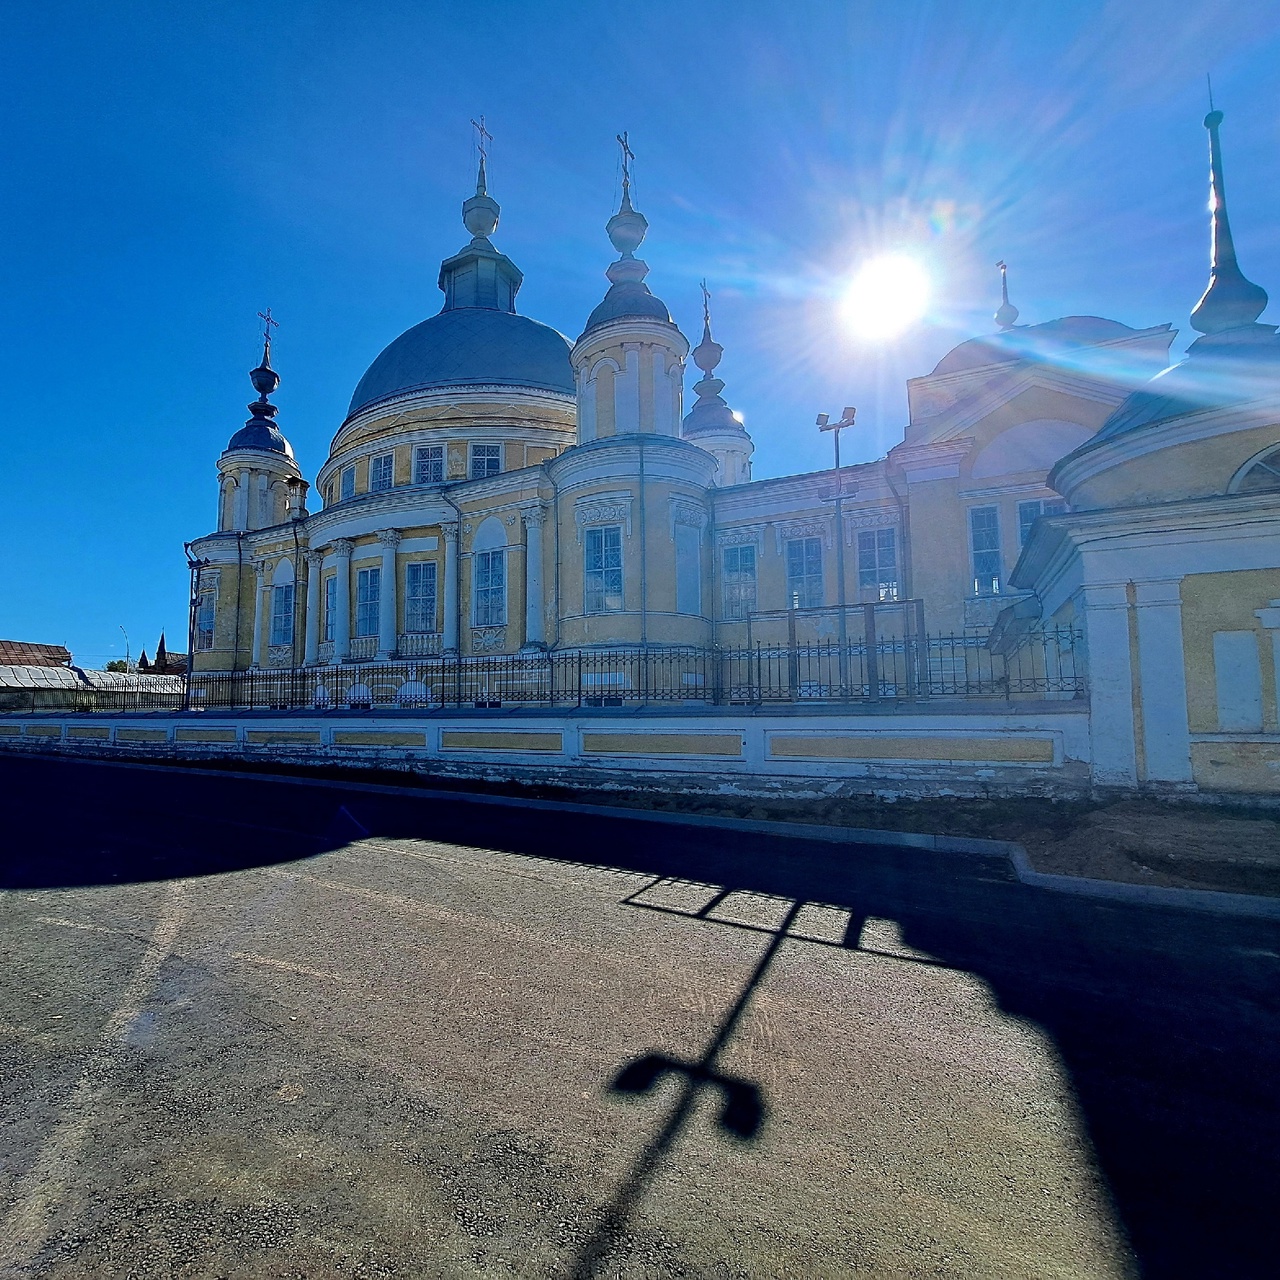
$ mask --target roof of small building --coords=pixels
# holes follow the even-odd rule
[[[53,666],[70,666],[72,655],[65,646],[0,639],[0,665]]]
[[[1112,342],[1145,332],[1116,321],[1094,316],[1068,316],[1036,325],[1012,327],[996,334],[970,339],[953,348],[934,368],[933,375],[958,373],[987,366],[1030,360],[1040,361],[1069,360],[1072,350]],[[1171,326],[1163,325],[1160,330],[1168,330]]]

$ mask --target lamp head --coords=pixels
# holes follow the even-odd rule
[[[828,429],[829,415],[825,413],[819,413],[816,419],[816,423],[820,429]]]

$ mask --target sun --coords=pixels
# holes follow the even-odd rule
[[[929,297],[929,279],[918,262],[904,255],[894,254],[873,258],[860,268],[844,294],[841,309],[845,320],[854,332],[863,338],[886,339],[894,337],[923,316]]]

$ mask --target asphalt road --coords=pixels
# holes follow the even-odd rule
[[[995,863],[875,847],[847,847],[158,770],[28,759],[0,761],[3,983],[0,995],[0,1275],[45,1277],[176,1276],[1274,1276],[1280,1139],[1280,927],[1097,902],[1026,889]]]

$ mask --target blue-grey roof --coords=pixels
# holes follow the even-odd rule
[[[251,421],[233,435],[228,445],[228,451],[244,449],[276,452],[292,458],[294,453],[287,440],[275,426],[264,421]]]
[[[1143,387],[1131,394],[1112,414],[1088,444],[1104,441],[1187,413],[1228,407],[1260,399],[1280,397],[1280,340],[1272,326],[1250,324],[1203,337],[1194,342],[1183,361],[1163,371]]]
[[[672,321],[666,304],[654,295],[643,282],[634,280],[623,280],[611,285],[604,298],[591,313],[584,330],[584,334],[597,326],[616,319],[637,317],[657,319],[667,323]]]
[[[1092,316],[1069,316],[1031,326],[1019,326],[994,334],[968,340],[960,344],[940,360],[933,371],[934,375],[957,373],[968,369],[1027,360],[1056,362],[1064,359],[1070,364],[1070,351],[1113,341],[1141,332],[1119,322]]]
[[[458,386],[496,384],[574,394],[575,382],[569,359],[569,342],[554,329],[513,312],[477,307],[447,309],[403,333],[380,353],[358,384],[349,406],[348,417],[374,403],[409,391]]]

